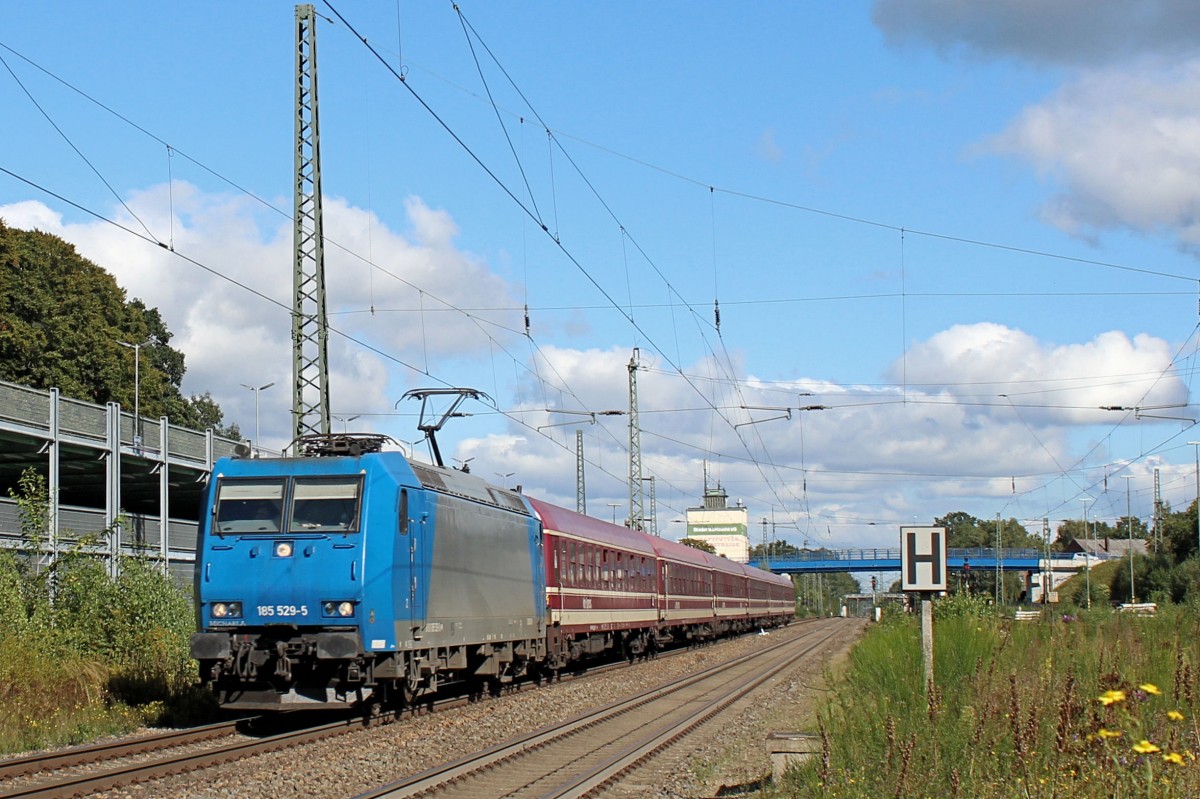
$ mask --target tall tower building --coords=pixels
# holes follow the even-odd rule
[[[748,530],[749,526],[749,510],[739,502],[733,507],[728,507],[728,495],[720,485],[714,488],[705,488],[702,506],[686,509],[687,537],[702,540],[714,546],[718,555],[744,564],[749,558]]]

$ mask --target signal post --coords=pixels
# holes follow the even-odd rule
[[[901,543],[902,591],[921,594],[921,634],[925,685],[927,692],[934,681],[933,656],[933,634],[932,597],[947,590],[947,561],[948,551],[945,528],[928,526],[901,526]]]

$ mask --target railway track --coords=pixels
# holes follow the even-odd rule
[[[837,633],[827,625],[817,625],[795,638],[576,717],[360,795],[354,799],[401,799],[405,797],[471,797],[488,796],[561,798],[586,796],[637,769],[641,764],[811,652]]]
[[[256,754],[283,749],[360,728],[361,723],[343,721],[284,732],[255,739],[239,735],[236,721],[105,744],[94,745],[0,761],[0,799],[66,799],[229,762]],[[231,738],[238,739],[227,743],[220,742]]]
[[[364,728],[362,717],[346,717],[334,722],[268,735],[246,736],[239,733],[239,722],[233,721],[130,739],[29,755],[0,761],[0,799],[56,799],[81,796],[227,763],[256,755],[290,748]],[[451,696],[432,704],[421,703],[404,714],[421,714],[465,704],[470,700]],[[579,675],[564,675],[565,679],[594,677],[629,664],[622,662],[597,667]],[[673,650],[662,654],[661,659],[683,654],[685,650]],[[377,723],[389,721],[392,717],[384,716],[371,721]],[[532,684],[517,690],[534,689]]]

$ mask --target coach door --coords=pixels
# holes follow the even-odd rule
[[[667,618],[670,599],[669,580],[670,575],[669,570],[669,566],[665,560],[658,560],[659,572],[657,580],[658,586],[658,598],[657,602],[658,608],[658,617],[660,622]]]

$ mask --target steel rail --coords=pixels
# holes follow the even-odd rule
[[[225,722],[142,737],[44,752],[0,760],[0,780],[6,780],[38,772],[84,765],[101,760],[129,756],[221,738],[236,733],[237,722]]]
[[[807,644],[799,654],[804,657],[838,632],[815,629],[803,633],[799,638],[775,644],[763,650],[726,661],[679,679],[545,727],[467,756],[432,768],[358,795],[353,799],[398,799],[432,793],[440,788],[500,765],[523,754],[575,736],[580,732],[616,718],[716,676],[734,667],[786,650],[788,657],[759,680],[758,685],[794,661],[793,649],[808,637],[820,636],[817,641]],[[709,718],[722,708],[712,709],[713,702],[707,702],[698,714]],[[725,704],[732,703],[757,685],[740,691]],[[732,689],[737,692],[742,683]],[[702,723],[703,719],[692,724]]]
[[[183,754],[132,765],[118,766],[86,774],[54,778],[0,789],[0,799],[57,799],[82,795],[231,762],[250,756],[288,748],[363,728],[363,719],[357,716],[327,724],[279,734],[196,753]],[[0,782],[43,772],[75,767],[204,742],[235,734],[237,722],[225,722],[130,740],[117,741],[31,755],[0,761]],[[421,714],[468,704],[471,700],[460,697],[447,697],[433,702],[416,704],[397,713],[390,713],[368,719],[371,725],[392,721],[403,716]],[[599,666],[577,675],[561,675],[569,681],[600,675],[610,670],[626,667],[633,664],[618,662]],[[661,657],[671,657],[685,653],[686,648],[663,652]],[[538,684],[523,685],[517,690],[534,690]]]
[[[790,656],[762,673],[735,686],[724,695],[716,697],[680,721],[650,733],[591,769],[563,783],[543,795],[540,799],[579,799],[588,795],[677,741],[795,663]],[[807,647],[797,655],[802,657],[817,649],[836,634],[831,632]]]
[[[140,782],[239,760],[250,755],[285,749],[315,740],[331,737],[362,728],[361,723],[341,721],[275,735],[254,741],[245,741],[202,752],[172,756],[145,763],[119,766],[94,773],[45,781],[11,789],[0,794],[0,799],[65,799]]]

